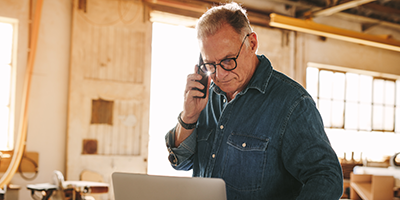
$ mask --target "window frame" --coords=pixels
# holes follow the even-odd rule
[[[356,69],[336,66],[316,63],[309,62],[306,69],[309,67],[317,68],[319,70],[318,75],[320,75],[320,71],[323,70],[329,71],[335,73],[335,72],[342,73],[346,76],[346,73],[352,73],[360,75],[366,75],[372,77],[372,84],[371,86],[372,94],[371,98],[373,98],[374,86],[374,81],[377,79],[387,81],[393,81],[395,85],[394,89],[395,93],[394,108],[393,127],[393,131],[374,129],[373,124],[373,112],[374,102],[375,101],[371,100],[371,130],[366,130],[358,128],[356,129],[345,129],[346,119],[346,114],[345,116],[346,108],[346,98],[344,99],[343,120],[343,125],[341,128],[335,127],[329,126],[331,127],[324,127],[327,129],[338,129],[358,131],[377,132],[385,132],[400,133],[400,123],[397,123],[396,127],[396,118],[400,117],[400,116],[396,117],[396,113],[398,113],[397,109],[399,109],[399,100],[395,97],[400,95],[400,94],[395,94],[399,92],[399,88],[397,86],[399,80],[400,82],[400,76],[395,75],[376,72]],[[319,103],[318,99],[320,98],[319,93],[319,88],[317,88],[317,99],[315,99],[317,105],[319,108]],[[307,87],[307,74],[306,76],[306,89]],[[318,85],[319,83],[319,76],[318,78]],[[358,101],[357,104],[361,104]],[[346,88],[345,89],[345,95],[346,93]],[[344,86],[346,87],[346,82]]]

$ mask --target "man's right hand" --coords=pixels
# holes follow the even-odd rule
[[[186,123],[193,123],[197,122],[198,116],[199,118],[200,113],[205,107],[207,103],[208,99],[209,92],[207,90],[206,97],[204,98],[198,98],[204,94],[201,91],[194,89],[197,88],[201,90],[205,87],[199,82],[202,78],[202,76],[201,75],[196,73],[198,68],[197,64],[195,67],[195,73],[187,75],[187,81],[184,96],[184,109],[182,115],[182,120]],[[208,89],[210,82],[210,78],[208,77],[207,86]]]
[[[184,94],[184,106],[182,114],[181,112],[181,117],[182,121],[188,124],[196,123],[202,110],[204,109],[208,101],[209,92],[207,91],[206,98],[199,98],[199,96],[203,96],[203,93],[201,91],[194,89],[197,88],[201,90],[205,87],[199,82],[202,78],[202,76],[196,73],[198,68],[197,64],[195,67],[195,73],[187,75],[187,81]],[[175,140],[175,147],[179,146],[181,142],[185,140],[193,131],[193,129],[188,130],[183,128],[179,123],[176,129]],[[210,77],[208,77],[207,88],[208,89],[210,84]]]

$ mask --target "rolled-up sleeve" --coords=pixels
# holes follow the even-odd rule
[[[175,145],[175,137],[176,127],[172,129],[166,134],[165,139],[167,147],[169,152],[169,156],[168,158],[171,163],[171,165],[174,169],[179,170],[189,170],[192,168],[193,164],[193,157],[195,153],[196,147],[196,140],[197,130],[195,129],[192,134],[181,143],[178,147],[174,147]]]

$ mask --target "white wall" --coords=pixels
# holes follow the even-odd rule
[[[382,49],[338,40],[328,38],[324,41],[320,40],[317,36],[306,34],[304,34],[305,40],[307,41],[304,47],[306,54],[304,57],[304,62],[314,62],[323,64],[327,64],[358,69],[394,74],[400,75],[400,52]]]
[[[44,1],[42,12],[40,31],[38,40],[37,53],[32,79],[29,108],[29,114],[27,140],[26,147],[27,151],[39,152],[39,173],[36,179],[32,181],[26,181],[17,173],[10,183],[20,185],[19,199],[31,199],[30,192],[26,188],[27,184],[52,182],[52,172],[57,169],[64,173],[65,169],[65,149],[67,109],[68,73],[69,65],[71,21],[71,0],[52,0],[48,1]],[[19,19],[18,42],[17,75],[17,98],[16,129],[18,123],[25,71],[27,63],[28,41],[29,0],[20,0],[6,1],[0,0],[0,16]],[[32,177],[34,173],[24,173],[25,176]]]

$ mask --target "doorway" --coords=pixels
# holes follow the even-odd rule
[[[151,73],[150,104],[149,153],[148,158],[148,174],[159,175],[184,176],[191,176],[192,171],[177,171],[172,168],[168,160],[168,153],[165,143],[165,134],[175,126],[177,122],[177,117],[183,108],[183,98],[187,75],[194,72],[194,68],[199,56],[199,51],[197,42],[195,29],[183,26],[179,26],[153,22]]]

